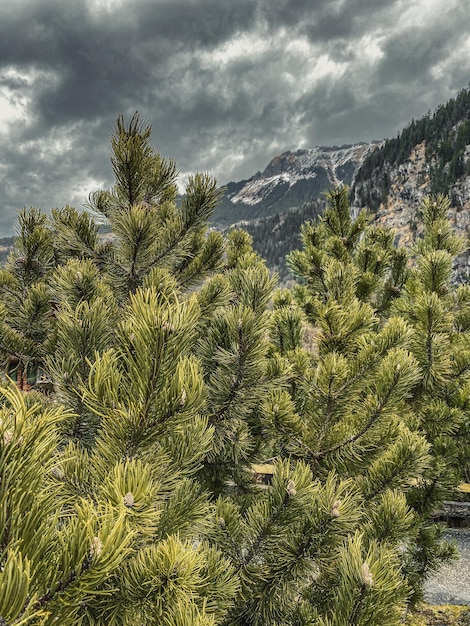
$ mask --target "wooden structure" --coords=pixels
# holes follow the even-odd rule
[[[19,389],[23,391],[29,391],[34,388],[39,390],[48,391],[52,384],[51,380],[42,367],[34,363],[28,364],[26,367],[17,357],[11,357],[6,368],[6,376],[15,382]]]

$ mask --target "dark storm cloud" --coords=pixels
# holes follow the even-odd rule
[[[338,41],[346,45],[349,39],[358,37],[371,29],[378,23],[384,23],[384,15],[393,10],[397,3],[389,0],[332,0],[328,2],[321,0],[279,0],[272,2],[266,0],[263,14],[270,28],[288,28],[298,35],[306,35],[312,43],[333,44]]]
[[[340,143],[392,136],[415,117],[419,117],[446,100],[468,84],[470,66],[469,51],[469,34],[464,3],[455,2],[444,15],[437,11],[426,16],[425,4],[422,8],[423,14],[412,25],[395,23],[401,16],[393,2],[358,1],[347,3],[347,13],[351,15],[349,40],[336,39],[331,31],[328,41],[330,58],[348,64],[347,71],[339,80],[332,76],[317,82],[296,104],[307,135],[319,142]],[[363,61],[365,51],[359,42],[361,37],[375,35],[380,44],[381,56],[367,68]]]
[[[392,135],[407,122],[448,99],[468,83],[469,53],[465,0],[450,0],[443,15],[437,0],[423,0],[407,3],[397,0],[123,0],[83,0],[77,3],[60,0],[1,0],[0,13],[0,232],[11,231],[16,209],[31,204],[48,208],[69,203],[81,204],[92,187],[111,185],[108,140],[117,114],[131,115],[137,108],[154,127],[154,143],[164,155],[175,157],[183,174],[200,169],[212,171],[223,182],[249,176],[282,149],[374,139]]]
[[[463,10],[464,6],[458,6],[448,13],[445,20],[437,20],[420,28],[412,27],[407,27],[392,35],[384,44],[384,57],[378,65],[376,70],[378,77],[386,77],[387,83],[391,82],[405,84],[411,86],[414,81],[424,81],[429,80],[429,72],[450,56],[453,51],[458,51],[468,38],[470,32],[467,24],[468,12]],[[461,58],[458,58],[458,64],[462,63],[468,67],[468,57],[463,48]]]
[[[197,4],[197,16],[194,2],[177,1],[132,3],[106,16],[94,16],[85,4],[65,3],[61,0],[49,0],[42,2],[24,3],[24,10],[0,16],[0,58],[2,67],[33,68],[50,72],[52,76],[41,79],[31,111],[36,121],[35,128],[40,132],[49,127],[69,123],[73,120],[92,120],[102,116],[112,117],[119,112],[136,106],[141,100],[151,103],[170,87],[174,78],[171,66],[175,57],[185,51],[207,49],[232,35],[235,29],[246,27],[253,10],[252,4],[238,0],[221,8],[218,0],[205,0]]]

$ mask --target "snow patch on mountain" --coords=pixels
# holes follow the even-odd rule
[[[337,147],[317,147],[310,149],[285,152],[273,158],[263,172],[259,172],[245,182],[244,186],[229,198],[233,204],[255,205],[264,201],[273,194],[284,195],[297,183],[315,179],[320,176],[332,187],[341,183],[350,184],[356,171],[366,156],[381,144],[375,143],[369,144],[362,143]]]

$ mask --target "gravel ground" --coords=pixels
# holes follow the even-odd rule
[[[443,566],[439,572],[431,579],[428,582],[425,587],[425,600],[431,604],[443,604],[470,605],[470,530],[450,530],[445,533],[446,539],[455,541],[460,553],[460,559],[450,565]]]

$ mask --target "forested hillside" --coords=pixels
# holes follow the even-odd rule
[[[325,200],[318,199],[313,202],[306,203],[300,207],[291,209],[285,213],[255,220],[242,222],[236,226],[244,229],[250,234],[253,240],[253,247],[266,262],[267,266],[278,274],[282,283],[292,279],[286,263],[286,258],[289,252],[301,246],[300,230],[303,223],[319,215],[325,209]]]
[[[465,89],[447,103],[438,107],[434,113],[429,112],[421,119],[412,121],[397,137],[386,141],[381,148],[375,150],[365,158],[355,177],[353,199],[360,206],[366,206],[376,212],[382,202],[386,204],[391,185],[391,172],[398,171],[400,167],[410,160],[413,150],[419,145],[424,145],[424,162],[421,173],[421,184],[427,183],[429,193],[442,193],[450,196],[453,203],[462,206],[465,200],[454,189],[455,184],[463,178],[470,175],[470,89]]]

